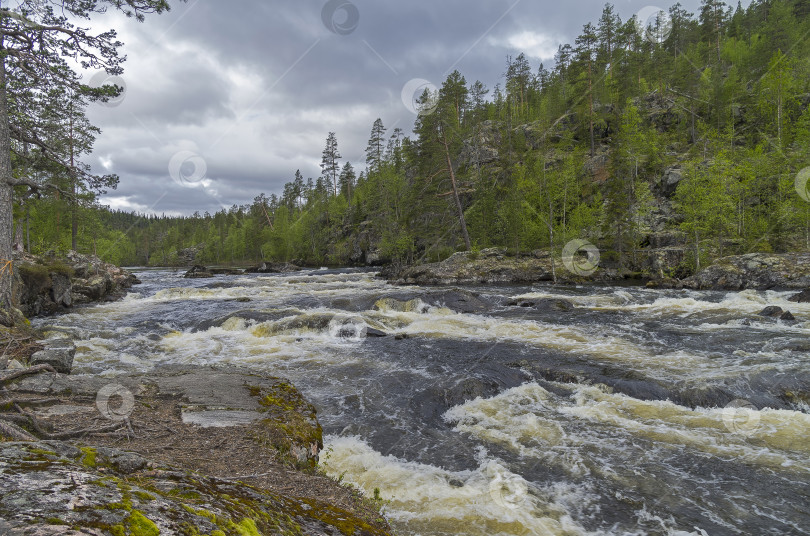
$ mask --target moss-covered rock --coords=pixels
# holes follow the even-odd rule
[[[63,442],[49,441],[40,443],[0,443],[0,534],[15,536],[30,534],[57,534],[132,536],[157,536],[163,534],[234,536],[336,534],[363,536],[384,533],[348,512],[324,503],[284,496],[236,482],[225,481],[149,464],[140,472],[124,473],[116,469],[113,461],[127,454],[113,449],[80,449]]]

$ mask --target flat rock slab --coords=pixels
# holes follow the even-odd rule
[[[121,386],[136,397],[149,393],[154,396],[178,398],[201,410],[206,408],[257,411],[261,408],[258,397],[254,394],[257,390],[271,389],[283,380],[274,377],[260,376],[245,370],[198,367],[193,370],[172,366],[159,368],[147,374],[130,374],[114,376],[80,375],[69,375],[46,373],[24,377],[9,384],[6,388],[13,392],[23,392],[44,395],[70,395],[75,397],[96,398],[100,392],[110,391],[117,386]]]

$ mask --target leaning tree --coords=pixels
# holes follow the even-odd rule
[[[48,189],[62,189],[57,180],[37,179],[18,170],[20,161],[30,165],[29,155],[35,155],[39,166],[48,165],[65,171],[73,182],[82,180],[92,184],[112,180],[111,177],[94,177],[86,166],[77,166],[69,157],[76,153],[71,141],[80,138],[85,141],[94,133],[83,119],[83,107],[88,101],[109,99],[118,95],[123,89],[112,84],[94,88],[82,82],[75,69],[104,69],[110,76],[123,73],[121,63],[126,59],[117,52],[122,45],[114,30],[98,33],[80,25],[111,7],[142,22],[146,14],[167,12],[170,8],[168,0],[12,0],[0,2],[0,270],[0,310],[9,311],[12,306],[10,267],[12,258],[13,226],[13,198],[15,186],[27,189],[26,195]],[[69,97],[68,106],[53,106],[55,94]],[[81,125],[82,130],[71,130],[69,125]],[[72,189],[62,192],[71,198]]]

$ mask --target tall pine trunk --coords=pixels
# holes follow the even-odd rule
[[[6,77],[4,37],[0,32],[0,263],[3,267],[0,277],[0,309],[7,311],[12,308],[12,265],[8,263],[12,260],[13,207],[12,203],[13,189],[11,182],[13,178],[12,172],[10,130],[6,86]]]
[[[453,195],[458,213],[459,220],[467,252],[471,250],[471,243],[462,206],[458,192],[456,179],[451,160],[448,141],[445,134],[443,134],[442,141],[452,185]]]

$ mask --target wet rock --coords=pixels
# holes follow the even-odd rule
[[[695,289],[732,290],[755,289],[759,290],[774,289],[802,289],[810,287],[810,253],[769,254],[765,253],[752,253],[750,254],[727,257],[718,260],[712,265],[691,277],[684,280],[684,287]]]
[[[183,278],[209,278],[215,275],[204,266],[200,265],[194,265],[184,274]]]
[[[424,299],[432,305],[441,306],[446,307],[456,312],[469,314],[482,313],[491,309],[494,304],[488,301],[479,294],[469,291],[461,289],[451,289],[437,293],[429,293]]]
[[[245,270],[246,273],[259,273],[263,274],[270,273],[287,273],[301,271],[303,268],[291,263],[264,263],[264,262],[259,265]]]
[[[810,289],[805,289],[803,291],[788,298],[788,301],[799,303],[810,303]]]
[[[780,307],[776,306],[768,306],[762,310],[758,315],[759,316],[775,318],[782,316],[784,312]]]
[[[245,273],[244,270],[233,268],[211,268],[207,271],[214,275],[241,275]]]
[[[400,333],[395,335],[395,340],[404,340],[409,338],[409,335],[405,333]]]
[[[373,328],[367,328],[366,331],[366,336],[369,337],[373,338],[386,337],[387,335],[386,333],[380,330]]]
[[[76,350],[72,340],[68,339],[57,339],[53,340],[42,341],[46,348],[32,354],[29,360],[32,366],[44,364],[50,365],[58,372],[64,374],[70,374]]]
[[[780,320],[785,321],[794,321],[796,320],[793,314],[789,311],[785,311],[779,318]]]
[[[527,308],[533,308],[538,310],[557,311],[569,311],[574,309],[575,307],[570,301],[563,299],[551,298],[529,299],[520,299],[509,300],[506,305]]]

